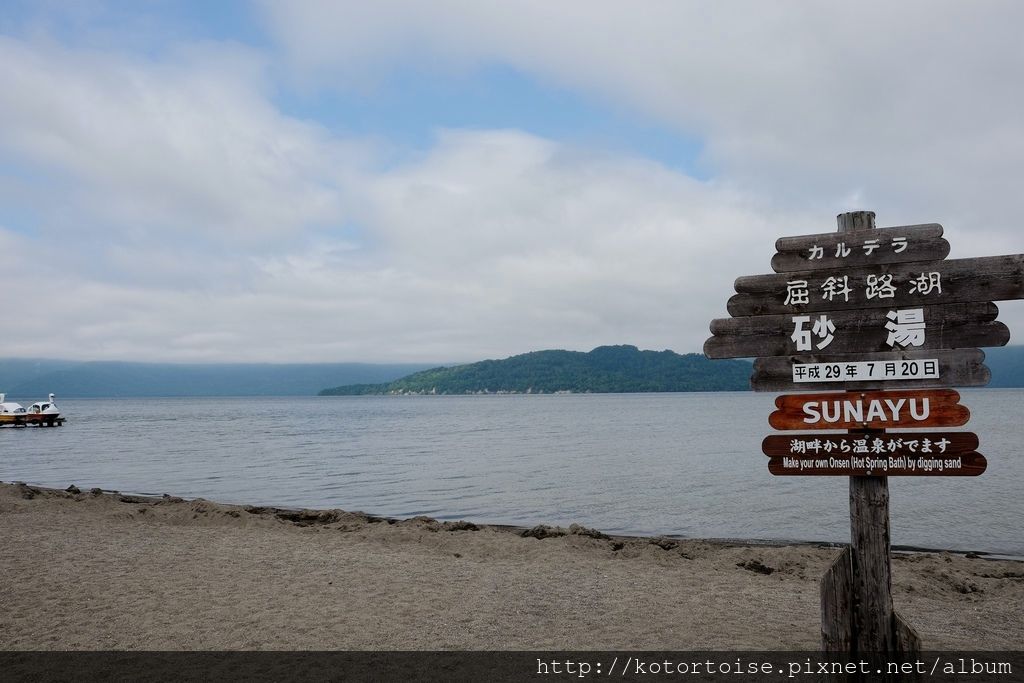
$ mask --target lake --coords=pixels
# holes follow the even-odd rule
[[[206,498],[220,502],[290,507],[339,508],[397,517],[423,516],[517,525],[578,523],[610,533],[725,538],[848,542],[849,534],[847,478],[771,476],[760,448],[775,395],[739,393],[370,397],[109,399],[57,400],[69,423],[58,429],[0,428],[0,479],[63,488],[70,484],[136,493]],[[1024,460],[1020,453],[1024,389],[962,391],[973,417],[967,428],[979,434],[989,470],[978,478],[916,477],[890,479],[893,544],[1024,555],[1024,494]]]

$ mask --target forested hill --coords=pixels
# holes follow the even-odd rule
[[[500,360],[488,360],[461,366],[443,367],[418,372],[386,384],[362,384],[341,386],[320,391],[321,395],[514,393],[592,392],[597,393],[717,391],[748,390],[752,364],[741,360],[710,361],[698,354],[681,355],[670,351],[642,351],[634,346],[601,346],[589,352],[550,350],[527,353]]]

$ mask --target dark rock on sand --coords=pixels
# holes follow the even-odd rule
[[[321,511],[313,510],[288,511],[283,510],[276,512],[276,517],[284,521],[288,521],[299,526],[325,525],[337,522],[341,520],[345,513],[337,510],[323,510]]]
[[[39,492],[39,491],[21,482],[16,484],[16,489],[21,497],[22,498],[28,500],[34,499]]]
[[[774,573],[775,569],[766,565],[755,559],[737,563],[737,566],[753,572],[768,575]]]
[[[560,537],[567,535],[564,529],[552,527],[545,525],[538,525],[530,529],[523,531],[520,535],[525,538],[533,538],[540,539]]]

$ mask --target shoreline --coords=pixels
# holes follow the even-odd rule
[[[414,517],[400,520],[338,510],[309,510],[221,504],[210,501],[0,483],[1,601],[9,607],[0,616],[0,649],[9,650],[585,650],[589,649],[704,650],[714,649],[815,650],[819,645],[818,580],[839,551],[839,545],[609,535],[580,525],[520,527]],[[1014,649],[1024,638],[1024,572],[1018,562],[954,552],[894,552],[893,584],[896,607],[921,634],[927,649]]]
[[[201,497],[187,498],[170,494],[160,494],[131,492],[93,487],[87,492],[98,491],[104,495],[127,496],[140,501],[157,502],[168,498],[189,502],[194,500],[214,502],[218,505],[260,509],[269,513],[293,513],[307,511],[338,511],[392,524],[416,519],[433,521],[442,524],[446,522],[466,522],[462,519],[437,519],[422,515],[407,517],[383,515],[361,511],[342,511],[335,508],[312,508],[212,501]],[[653,538],[666,538],[678,541],[698,541],[728,546],[745,547],[805,547],[841,549],[847,546],[849,542],[806,539],[771,539],[715,537],[689,537],[676,534],[624,534],[600,532],[612,539],[633,540],[645,540]],[[945,553],[973,558],[1014,562],[1024,562],[1024,556],[989,551],[948,548],[940,548],[900,544],[892,544],[891,548],[892,554],[928,554]],[[538,527],[557,529],[564,528],[541,521],[533,526],[487,522],[472,522],[476,526],[511,532],[516,534]],[[23,481],[4,482],[0,479],[0,485],[26,486],[43,491],[60,494],[69,490]],[[69,487],[79,488],[73,482]],[[567,528],[583,525],[571,524]]]

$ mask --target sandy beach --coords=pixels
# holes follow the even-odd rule
[[[704,649],[817,649],[819,642],[819,579],[839,550],[813,545],[774,546],[694,540],[610,537],[584,527],[519,529],[417,519],[395,521],[340,511],[295,511],[86,491],[61,491],[17,484],[0,484],[0,649],[149,650],[323,650]],[[1014,649],[1024,640],[1024,563],[947,553],[896,554],[893,565],[895,604],[930,649]]]

